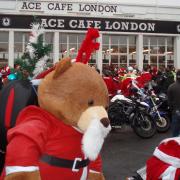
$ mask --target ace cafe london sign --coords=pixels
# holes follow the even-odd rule
[[[75,3],[57,2],[51,2],[29,1],[20,1],[18,4],[18,10],[23,11],[41,11],[47,13],[59,14],[70,13],[88,13],[107,14],[114,14],[118,13],[118,9],[119,7],[118,5],[114,5],[98,3],[99,4],[94,3],[88,4],[90,3]]]
[[[36,21],[43,25],[45,29],[66,30],[87,30],[88,28],[93,26],[101,31],[103,31],[110,32],[108,31],[117,32],[130,32],[135,33],[133,32],[142,33],[153,33],[176,34],[180,34],[180,22],[172,21],[164,21],[146,20],[130,19],[108,18],[101,18],[83,17],[61,16],[42,16],[36,15],[38,16],[26,15],[0,14],[0,29],[12,28],[19,29],[30,29],[31,25],[34,21],[36,18]]]

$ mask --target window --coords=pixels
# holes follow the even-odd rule
[[[136,41],[135,36],[128,36],[110,35],[103,35],[102,38],[102,46],[103,60],[103,64],[113,65],[115,66],[122,67],[130,65],[135,65],[136,63],[136,55],[133,55],[134,52],[135,54],[136,48]],[[127,58],[128,56],[129,58],[129,59]],[[104,65],[103,67],[105,67]]]
[[[4,66],[4,65],[8,64],[8,50],[9,36],[8,32],[0,32],[0,66]]]
[[[66,57],[67,51],[67,40],[68,34],[64,33],[60,33],[59,38],[59,44],[60,42],[59,47],[60,59],[64,57],[65,55]]]
[[[49,55],[51,59],[51,63],[53,63],[53,45],[54,33],[50,32],[46,32],[44,35],[44,39],[45,43],[51,46],[51,50],[49,54]]]
[[[173,44],[173,37],[169,37],[161,36],[163,37],[157,36],[144,36],[143,43],[144,52],[143,50],[144,59],[143,63],[145,64],[149,64],[154,66],[155,65],[158,67],[166,67],[170,65],[173,65],[174,60],[173,51],[174,51]]]
[[[60,37],[59,41],[60,43],[59,48],[60,58],[62,58],[68,56],[72,58],[73,59],[75,59],[77,56],[78,51],[81,45],[81,44],[85,37],[85,34],[75,34],[71,33],[73,34],[67,33],[60,33]],[[95,52],[91,57],[91,58],[89,63],[91,64],[95,64]]]
[[[25,51],[26,46],[29,41],[29,32],[15,32],[14,35],[14,58],[16,59],[21,57]]]

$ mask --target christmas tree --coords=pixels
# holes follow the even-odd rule
[[[29,42],[26,47],[26,49],[21,58],[15,60],[15,65],[19,67],[20,67],[17,71],[16,73],[19,74],[19,79],[23,79],[30,78],[30,79],[35,78],[38,74],[42,72],[48,68],[48,62],[50,61],[50,57],[47,55],[50,53],[51,49],[51,45],[45,44],[43,41],[44,28],[38,23],[34,23],[36,24],[32,24],[32,30],[30,34],[29,41]]]

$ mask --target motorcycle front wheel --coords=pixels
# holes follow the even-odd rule
[[[170,127],[170,120],[168,116],[161,116],[161,120],[160,121],[159,117],[156,117],[155,121],[156,123],[156,127],[158,132],[163,133],[168,131]]]
[[[134,126],[133,127],[134,132],[140,137],[143,138],[151,138],[156,132],[156,126],[152,118],[149,114],[142,113],[138,113],[137,117],[136,117]]]

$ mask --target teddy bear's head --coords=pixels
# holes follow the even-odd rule
[[[38,99],[40,107],[46,110],[55,116],[61,121],[68,125],[72,126],[79,129],[80,131],[84,133],[84,142],[92,136],[92,140],[98,139],[98,136],[106,136],[110,129],[110,125],[107,113],[105,109],[108,105],[108,92],[105,84],[100,74],[93,68],[85,64],[77,62],[72,64],[70,58],[65,58],[59,62],[56,66],[55,70],[49,73],[42,81],[39,86],[38,91]],[[101,146],[103,141],[101,142],[95,142]],[[89,141],[87,144],[91,144]],[[83,143],[86,144],[86,142]]]

